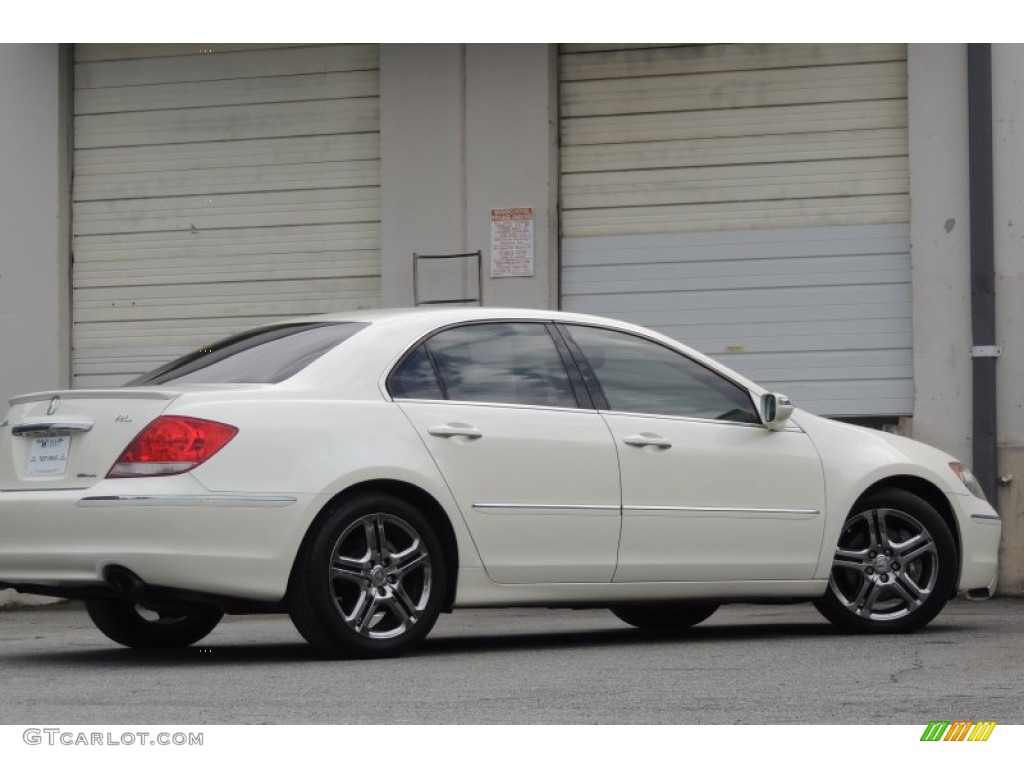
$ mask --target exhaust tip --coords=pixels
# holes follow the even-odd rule
[[[139,596],[145,588],[145,582],[136,574],[128,568],[117,565],[112,565],[105,568],[103,574],[104,580],[115,592],[129,596]]]
[[[975,602],[989,600],[992,596],[992,591],[986,587],[984,588],[980,588],[969,590],[965,593],[965,598],[969,601]]]

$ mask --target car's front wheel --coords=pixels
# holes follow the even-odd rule
[[[223,618],[223,611],[213,606],[198,605],[183,605],[179,607],[148,607],[135,603],[112,599],[91,599],[85,601],[86,610],[96,627],[111,640],[128,647],[147,650],[184,648],[197,642],[207,636]]]
[[[862,499],[847,518],[838,539],[827,592],[815,602],[818,611],[841,629],[871,633],[896,633],[920,629],[935,617],[950,597],[955,586],[957,562],[954,540],[948,526],[932,506],[916,495],[901,489],[887,489],[874,492]]]
[[[647,603],[625,604],[611,608],[612,613],[618,618],[631,626],[651,632],[668,633],[682,632],[709,618],[719,607],[718,603],[693,602],[691,603]]]
[[[382,657],[405,653],[423,640],[435,623],[442,606],[447,578],[446,563],[440,541],[423,513],[405,499],[381,494],[365,494],[346,500],[323,516],[312,530],[300,552],[294,568],[289,593],[289,607],[293,623],[306,640],[325,654],[348,657]]]

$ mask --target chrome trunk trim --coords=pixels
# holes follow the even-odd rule
[[[88,432],[94,427],[93,422],[83,421],[66,420],[64,421],[30,422],[14,425],[12,429],[12,435],[25,437],[44,436]]]

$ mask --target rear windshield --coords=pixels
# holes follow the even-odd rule
[[[130,381],[125,386],[158,385],[172,383],[278,383],[294,375],[327,352],[369,324],[342,321],[341,323],[300,323],[279,325],[252,330],[223,340],[212,346],[192,352],[157,369]]]

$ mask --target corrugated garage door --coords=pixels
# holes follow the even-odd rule
[[[193,348],[267,319],[378,306],[380,293],[379,238],[379,57],[376,45],[273,46],[81,45],[75,47],[73,227],[73,373],[75,387],[115,385]]]
[[[633,46],[564,46],[560,57],[561,111],[562,307],[614,316],[652,326],[712,355],[813,410],[830,415],[883,416],[910,414],[913,400],[905,45],[761,45]]]

